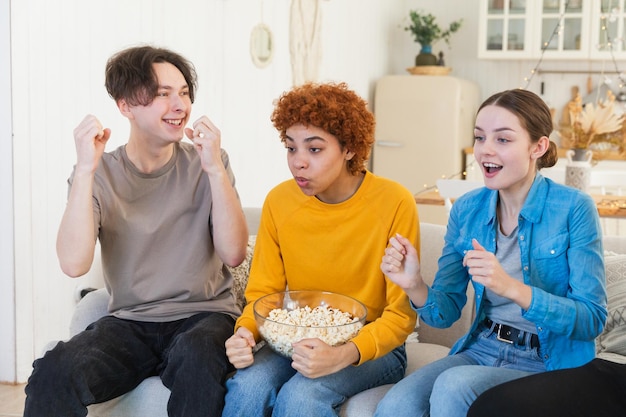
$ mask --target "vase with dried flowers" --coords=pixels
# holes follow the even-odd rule
[[[566,184],[586,191],[589,184],[590,172],[592,165],[592,158],[600,156],[607,146],[613,147],[613,141],[623,142],[623,115],[616,112],[614,107],[615,97],[612,92],[608,91],[606,100],[600,100],[596,105],[589,103],[583,106],[579,93],[568,106],[568,110],[570,118],[570,126],[560,132],[570,148],[567,152],[568,164],[566,168]]]

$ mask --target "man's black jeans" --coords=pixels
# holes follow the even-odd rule
[[[82,417],[87,415],[86,405],[106,401],[126,393],[134,388],[147,377],[159,375],[164,383],[171,391],[168,407],[168,415],[172,417],[221,416],[225,393],[224,382],[228,373],[234,371],[225,354],[225,342],[233,333],[234,319],[226,314],[203,312],[182,320],[161,323],[124,320],[110,316],[103,317],[67,342],[60,342],[32,365],[34,369],[26,387],[27,396],[24,417]]]

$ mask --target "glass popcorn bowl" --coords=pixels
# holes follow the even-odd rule
[[[258,330],[265,341],[275,352],[290,358],[293,352],[292,343],[309,338],[317,338],[332,346],[336,346],[345,343],[356,336],[365,323],[367,313],[367,309],[364,304],[351,297],[337,293],[311,290],[302,291],[287,291],[269,294],[257,299],[253,306],[254,314]]]

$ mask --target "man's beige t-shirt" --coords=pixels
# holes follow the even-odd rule
[[[96,233],[100,241],[105,285],[111,296],[109,311],[112,315],[125,319],[160,322],[182,319],[199,312],[214,311],[238,316],[240,312],[231,290],[233,282],[232,277],[216,253],[213,245],[211,217],[212,197],[208,177],[202,169],[199,156],[191,144],[181,143],[175,146],[171,160],[158,171],[148,174],[138,171],[128,158],[124,146],[104,154],[95,175],[93,195],[94,214]],[[226,152],[222,149],[222,159],[234,188],[235,181]]]

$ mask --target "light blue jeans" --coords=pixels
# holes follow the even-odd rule
[[[275,353],[266,345],[255,354],[254,364],[247,368],[240,369],[226,382],[227,392],[222,417],[232,417],[236,416],[247,417],[266,416],[283,417],[316,417],[337,416],[340,406],[350,397],[367,389],[386,384],[395,383],[403,377],[406,369],[406,354],[404,346],[399,347],[381,358],[366,362],[358,366],[349,366],[336,373],[315,379],[308,378],[295,371],[291,366],[291,360]]]
[[[472,402],[483,392],[496,385],[535,373],[545,371],[545,366],[537,348],[515,345],[497,340],[495,333],[481,325],[473,341],[467,349],[454,355],[448,356],[423,367],[407,376],[393,387],[378,404],[375,417],[401,417],[405,416],[418,417],[465,417]]]

